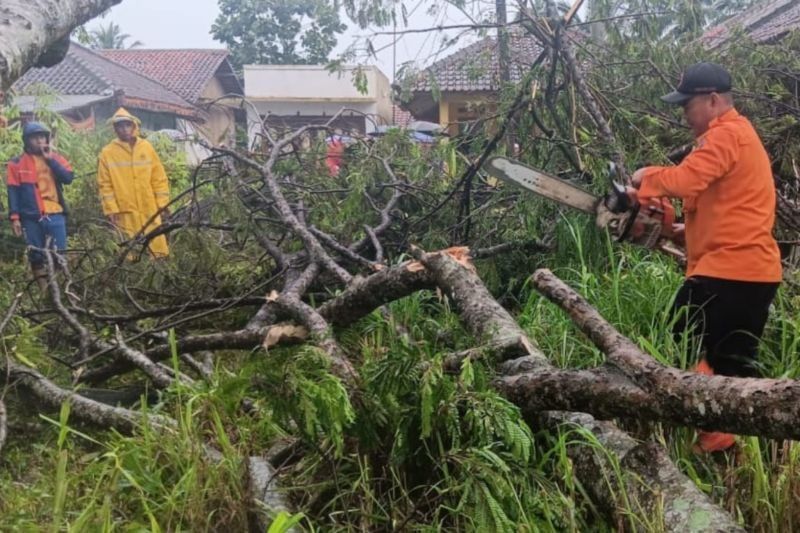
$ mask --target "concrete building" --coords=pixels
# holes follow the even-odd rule
[[[257,141],[262,123],[272,130],[293,129],[309,124],[326,124],[338,111],[345,110],[332,126],[347,131],[369,134],[379,126],[392,124],[392,111],[391,88],[388,78],[376,67],[344,67],[341,72],[331,72],[323,66],[313,65],[246,65],[244,69],[244,85],[246,98],[251,104],[248,110],[248,126],[251,142]]]

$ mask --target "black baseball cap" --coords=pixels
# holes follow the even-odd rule
[[[682,105],[696,95],[704,94],[729,92],[732,86],[731,77],[727,70],[718,64],[707,62],[701,62],[688,67],[683,73],[677,89],[661,98],[665,103]]]

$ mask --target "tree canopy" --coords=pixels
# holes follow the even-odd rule
[[[211,30],[213,37],[228,46],[231,52],[231,60],[237,68],[250,63],[276,64],[318,64],[327,62],[330,54],[337,42],[337,36],[347,28],[341,21],[336,7],[322,0],[219,0],[220,12]]]

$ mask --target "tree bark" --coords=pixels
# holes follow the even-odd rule
[[[122,1],[120,0],[0,0],[0,22],[3,28],[0,32],[0,82],[4,91],[38,61],[52,47],[67,38],[73,29]]]
[[[781,439],[800,439],[800,382],[786,379],[752,379],[718,376],[706,376],[663,366],[641,350],[630,340],[622,335],[612,326],[585,300],[548,270],[542,268],[533,275],[533,283],[540,292],[567,312],[576,324],[608,358],[608,362],[622,372],[648,395],[650,402],[640,404],[638,412],[648,412],[654,418],[692,427],[743,434],[757,435]],[[619,392],[609,389],[606,393],[621,399]]]
[[[523,332],[508,312],[494,299],[478,276],[453,259],[448,254],[440,252],[427,254],[418,249],[413,249],[412,254],[430,270],[437,284],[455,303],[465,324],[478,339],[480,345],[490,345],[494,353],[498,353],[502,359],[508,359],[525,356],[533,356],[546,362],[546,358]]]
[[[267,531],[272,521],[271,515],[284,511],[289,512],[283,497],[277,490],[277,474],[271,464],[266,460],[260,457],[250,456],[247,461],[248,483],[249,492],[252,499],[251,512],[251,530],[261,532]]]
[[[7,437],[7,413],[4,401],[0,397],[0,451],[1,453]]]
[[[359,277],[354,278],[345,290],[338,296],[322,305],[319,310],[320,314],[336,327],[346,327],[357,321],[383,305],[402,298],[424,289],[432,289],[436,286],[429,271],[409,269],[409,262],[400,265],[382,270],[365,278]]]
[[[496,9],[497,35],[500,78],[504,85],[511,81],[510,64],[509,36],[507,26],[507,13],[505,0],[495,0]]]
[[[533,418],[541,423],[565,431],[572,427],[584,434],[591,433],[592,439],[603,446],[602,450],[586,439],[568,439],[568,453],[573,462],[575,473],[592,496],[594,502],[610,513],[620,531],[653,531],[738,533],[745,531],[730,516],[710,500],[672,462],[664,450],[654,442],[638,442],[609,422],[597,421],[589,414],[549,411]],[[635,518],[625,511],[626,503],[638,505]],[[663,522],[653,524],[646,521],[663,517]]]
[[[72,412],[75,417],[83,421],[108,428],[112,427],[124,432],[132,432],[143,422],[144,418],[140,412],[107,405],[90,399],[73,392],[63,389],[32,368],[25,367],[7,360],[7,370],[11,380],[31,391],[42,404],[57,410],[65,402],[70,402],[73,406]],[[165,428],[174,427],[174,421],[166,417],[159,415],[149,414],[146,420],[155,427]]]
[[[664,529],[668,531],[741,531],[729,515],[711,501],[671,463],[665,451],[652,442],[639,443],[609,422],[600,423],[586,413],[560,413],[541,410],[523,402],[521,408],[527,419],[555,431],[566,422],[594,435],[604,446],[604,450],[572,444],[570,450],[577,463],[576,473],[594,501],[604,504],[617,522],[624,523],[628,514],[615,495],[627,495],[653,517],[658,509],[664,510]],[[534,346],[508,312],[497,303],[476,274],[443,252],[426,254],[416,249],[413,254],[430,270],[442,290],[453,299],[467,327],[488,344],[504,344],[526,349],[530,352],[518,359],[506,361],[502,367],[505,372],[528,371],[531,376],[541,375],[544,383],[551,377],[570,375],[573,394],[587,394],[587,405],[593,396],[583,391],[583,387],[591,388],[602,373],[598,371],[570,371],[554,369],[545,356]],[[610,384],[620,379],[632,396],[643,393],[634,385],[627,383],[624,376],[609,371],[604,374]],[[530,396],[538,398],[551,394],[562,397],[558,389],[563,385],[556,382],[551,389]],[[622,473],[622,489],[609,488],[607,481],[616,477],[618,472]],[[635,400],[629,398],[629,413],[637,413]],[[501,385],[500,392],[504,394],[510,391]],[[509,395],[510,401],[517,403],[519,399]]]

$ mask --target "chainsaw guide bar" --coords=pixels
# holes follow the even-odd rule
[[[492,157],[486,163],[486,170],[490,175],[513,185],[521,187],[547,199],[590,214],[595,214],[600,198],[574,185],[563,180],[504,157]]]

